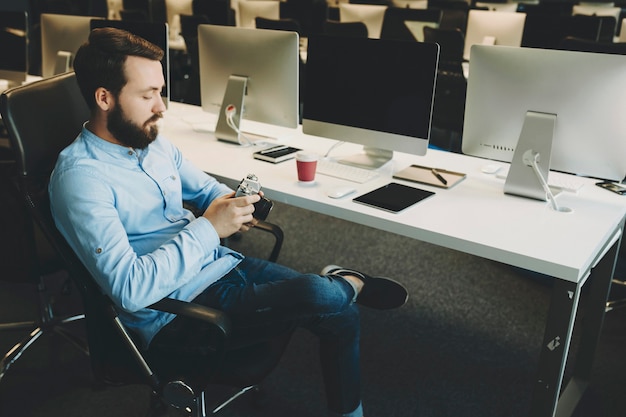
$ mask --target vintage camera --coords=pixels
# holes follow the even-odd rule
[[[248,174],[239,184],[236,191],[235,197],[258,194],[261,189],[261,185],[255,174]],[[255,210],[253,214],[254,218],[261,220],[265,220],[273,206],[273,202],[265,197],[262,197],[258,202],[254,203]]]

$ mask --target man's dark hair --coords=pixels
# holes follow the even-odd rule
[[[95,107],[94,91],[102,86],[117,97],[127,81],[124,70],[125,61],[128,56],[136,56],[159,61],[163,58],[164,53],[162,49],[140,37],[123,30],[109,27],[93,29],[86,43],[81,46],[77,52],[74,62],[74,69],[81,92],[91,110]]]

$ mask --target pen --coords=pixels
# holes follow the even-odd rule
[[[434,176],[442,183],[445,185],[447,185],[447,181],[435,168],[431,168],[431,171]]]
[[[274,146],[274,147],[259,151],[260,154],[267,154],[273,152],[274,152],[285,149],[288,147],[285,145],[280,145],[278,146]]]

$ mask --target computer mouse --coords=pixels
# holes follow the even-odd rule
[[[484,165],[481,169],[482,172],[488,174],[494,174],[498,172],[500,170],[501,166],[494,164],[486,164],[488,165]]]
[[[356,192],[356,188],[349,186],[338,186],[336,187],[332,187],[327,189],[326,192],[327,196],[331,198],[338,199],[347,196]]]

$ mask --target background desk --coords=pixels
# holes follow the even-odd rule
[[[626,210],[623,198],[595,187],[592,180],[576,194],[565,193],[559,197],[559,204],[573,209],[573,213],[558,213],[551,210],[546,203],[502,194],[503,181],[479,171],[486,161],[452,153],[430,151],[424,158],[397,153],[393,163],[378,180],[357,186],[360,194],[391,181],[391,173],[414,163],[468,173],[467,179],[450,190],[418,186],[435,191],[437,195],[399,214],[392,214],[353,203],[350,199],[333,200],[325,196],[325,188],[346,182],[341,180],[319,175],[315,186],[303,186],[297,183],[294,160],[275,165],[252,159],[254,150],[216,141],[209,133],[195,132],[194,128],[205,128],[211,124],[210,118],[195,107],[173,103],[164,121],[163,133],[179,147],[185,156],[201,168],[234,187],[246,173],[253,172],[261,179],[266,196],[277,201],[337,217],[555,277],[551,306],[545,332],[531,409],[531,415],[569,415],[583,390],[589,373],[604,313],[604,304],[607,295]],[[576,371],[556,408],[581,289],[593,269],[594,276],[586,322],[577,356]],[[252,126],[278,136],[281,142],[324,154],[335,141],[305,136],[296,131],[265,126]],[[332,155],[337,156],[356,152],[360,148],[346,144],[336,149]]]

